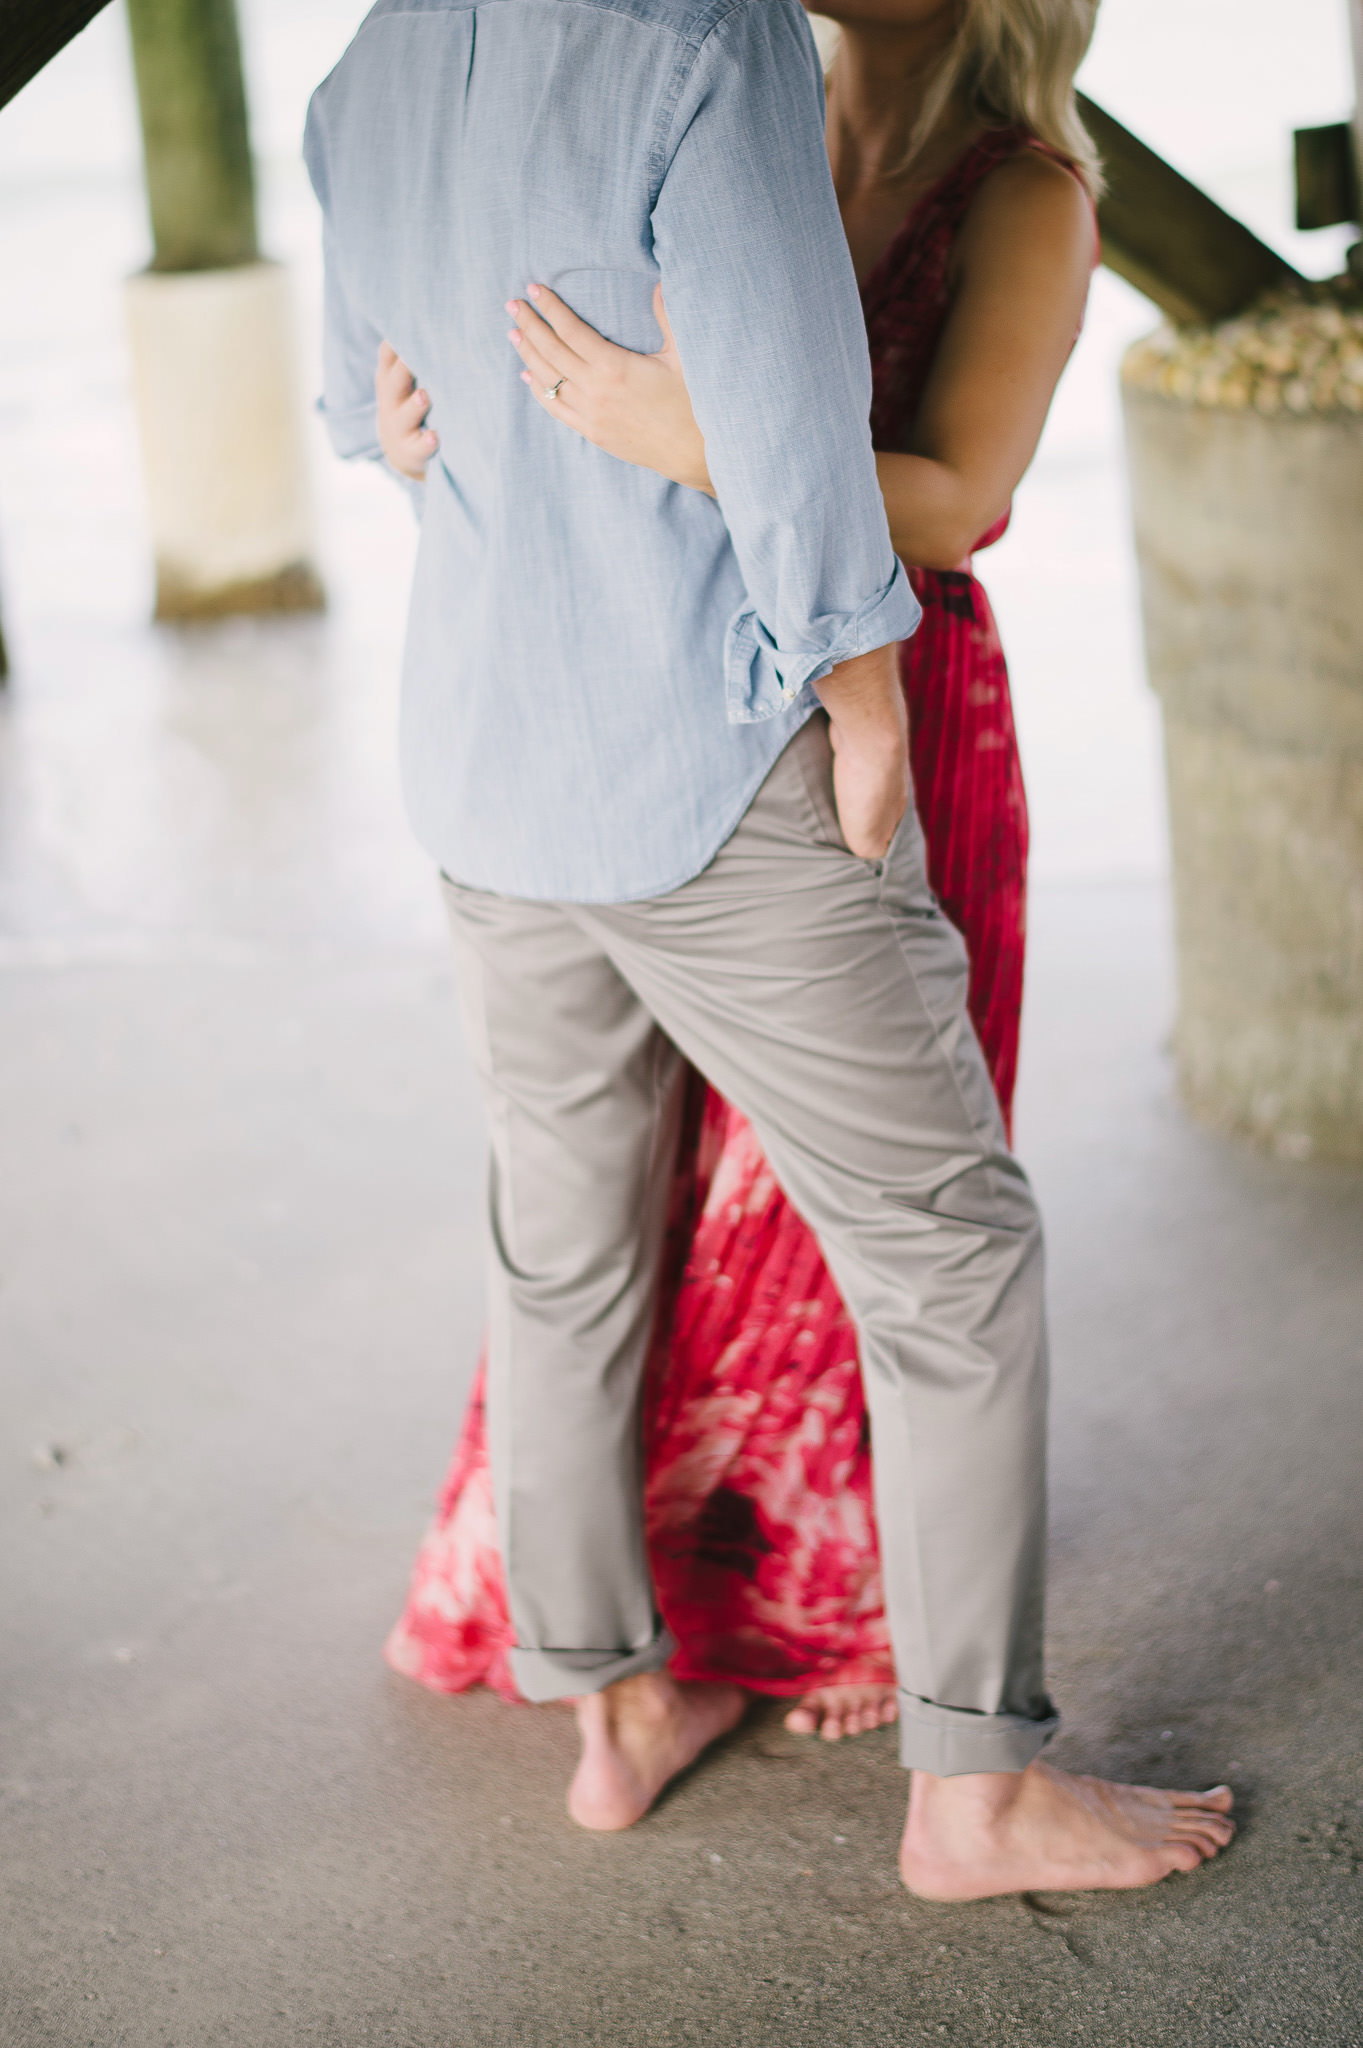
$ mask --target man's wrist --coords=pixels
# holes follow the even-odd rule
[[[841,740],[860,747],[899,747],[905,743],[905,706],[898,672],[897,643],[892,643],[841,663],[814,686]]]

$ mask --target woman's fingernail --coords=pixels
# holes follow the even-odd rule
[[[521,373],[521,380],[527,384],[530,384],[531,378],[528,371],[523,370]]]
[[[520,346],[522,338],[518,329],[513,328],[509,331],[508,338],[512,345],[518,347]]]
[[[514,316],[517,311],[517,305],[514,300],[505,302],[504,310]]]
[[[531,299],[537,299],[540,297],[541,289],[537,284],[531,283],[528,287],[528,294]]]

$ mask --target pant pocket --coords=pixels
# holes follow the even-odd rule
[[[814,712],[791,743],[791,752],[799,771],[799,780],[806,799],[806,827],[813,843],[850,854],[838,817],[833,789],[833,757],[827,712]]]
[[[873,865],[881,872],[888,870],[903,847],[907,837],[918,833],[919,827],[911,789],[909,800],[884,855]]]
[[[913,848],[911,863],[923,867],[925,853],[911,786],[908,803],[884,856],[870,860],[854,854],[847,843],[837,811],[833,779],[834,759],[827,712],[815,713],[790,745],[800,768],[800,781],[808,801],[808,828],[814,843],[836,850],[883,881],[898,857],[900,866]]]

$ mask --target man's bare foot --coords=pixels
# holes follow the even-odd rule
[[[567,1795],[569,1816],[586,1828],[608,1832],[629,1827],[647,1812],[665,1785],[692,1762],[713,1741],[736,1726],[746,1708],[746,1696],[737,1686],[678,1682],[664,1672],[631,1677],[576,1702],[583,1750]]]
[[[898,1719],[897,1690],[891,1683],[818,1687],[806,1693],[784,1719],[784,1726],[793,1732],[818,1735],[826,1741],[835,1741],[893,1723]]]
[[[1223,1786],[1206,1793],[1169,1792],[1068,1774],[1038,1760],[1020,1774],[986,1773],[940,1778],[914,1770],[908,1816],[900,1852],[900,1873],[909,1890],[928,1900],[963,1901],[1007,1893],[1140,1887],[1154,1883],[1175,1871],[1191,1871],[1227,1846],[1234,1832],[1231,1791]]]

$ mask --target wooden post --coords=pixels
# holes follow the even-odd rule
[[[1363,224],[1363,0],[1347,0],[1354,83],[1355,109],[1349,120],[1295,132],[1296,224],[1299,229],[1312,230],[1344,223]],[[1351,246],[1346,258],[1351,273],[1363,280],[1363,242]]]
[[[1349,44],[1353,50],[1353,167],[1355,171],[1355,193],[1363,193],[1363,0],[1347,0],[1349,7]]]
[[[245,94],[234,0],[127,0],[144,145],[147,189],[155,250],[152,269],[172,273],[239,266],[258,259],[255,194]]]

